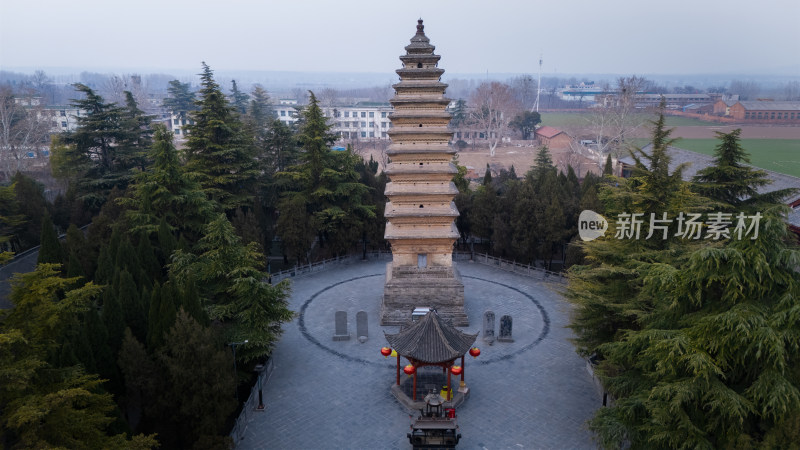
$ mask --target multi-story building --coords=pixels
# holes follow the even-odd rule
[[[340,106],[322,107],[323,114],[328,118],[328,122],[332,125],[331,132],[337,135],[342,139],[360,139],[364,140],[383,139],[388,139],[388,131],[392,126],[389,116],[392,110],[391,106],[387,103],[360,103],[349,106]],[[286,124],[291,125],[297,122],[300,108],[294,104],[280,104],[272,106],[274,116]]]

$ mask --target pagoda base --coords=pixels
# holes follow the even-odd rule
[[[410,321],[412,311],[418,307],[430,307],[435,309],[440,317],[459,327],[469,326],[469,321],[464,310],[464,287],[454,262],[451,267],[439,267],[419,268],[411,266],[394,267],[392,263],[387,263],[386,279],[381,309],[381,326],[401,326]]]

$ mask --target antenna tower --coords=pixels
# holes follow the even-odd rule
[[[537,89],[537,93],[535,102],[534,107],[535,112],[539,112],[540,97],[541,85],[541,74],[543,62],[542,57],[540,53],[539,66],[538,76]]]

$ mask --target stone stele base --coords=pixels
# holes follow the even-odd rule
[[[409,321],[413,310],[418,307],[433,307],[441,317],[449,321],[454,326],[464,327],[470,325],[464,309],[464,287],[454,262],[451,267],[437,267],[419,268],[412,266],[393,267],[393,263],[388,263],[386,271],[386,279],[381,309],[381,326],[401,326]]]

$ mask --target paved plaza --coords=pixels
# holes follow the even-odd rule
[[[285,331],[273,354],[274,370],[264,389],[265,412],[254,414],[237,449],[410,449],[407,438],[411,417],[389,392],[395,380],[396,359],[381,356],[380,348],[387,345],[383,332],[396,333],[398,327],[379,327],[379,313],[386,261],[369,261],[337,266],[322,272],[293,279],[290,307],[299,314],[293,322],[284,326]],[[471,324],[464,331],[474,333],[481,331],[483,312],[491,309],[497,316],[496,333],[499,328],[499,318],[507,314],[513,317],[513,343],[486,344],[480,335],[476,343],[482,353],[476,360],[468,356],[465,365],[465,380],[471,395],[457,411],[462,438],[458,449],[595,448],[584,423],[602,403],[584,363],[569,342],[568,305],[546,282],[467,261],[458,263],[465,287],[465,308]],[[347,312],[351,340],[334,342],[334,315],[339,309]],[[355,337],[355,314],[362,310],[367,311],[369,320],[369,340],[362,344]]]

